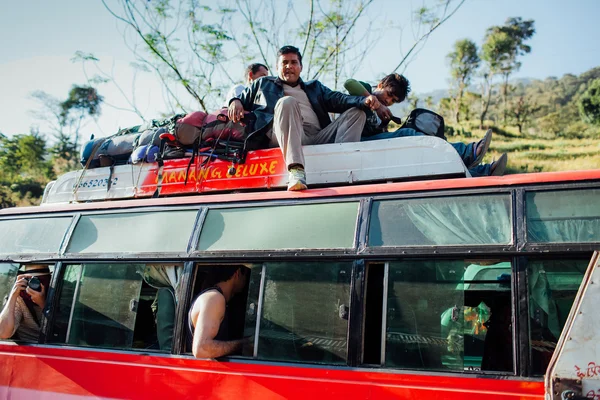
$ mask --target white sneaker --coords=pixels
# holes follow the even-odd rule
[[[287,191],[299,191],[307,189],[306,179],[306,175],[304,169],[297,168],[293,168],[289,170],[288,178],[288,182]]]

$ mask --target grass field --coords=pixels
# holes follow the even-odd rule
[[[490,147],[483,162],[488,163],[499,157],[503,153],[508,153],[508,166],[505,174],[531,172],[542,172],[576,170],[600,169],[600,139],[590,138],[580,139],[546,138],[519,136],[516,131],[492,128],[494,133]],[[454,135],[447,138],[449,142],[467,142],[476,141],[482,138],[486,131],[476,129],[465,135]]]

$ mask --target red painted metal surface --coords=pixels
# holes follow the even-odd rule
[[[0,342],[0,394],[5,398],[46,398],[40,392],[62,394],[98,398],[161,399],[187,399],[198,398],[259,400],[282,399],[325,399],[329,400],[368,399],[445,399],[449,400],[480,399],[543,399],[543,381],[524,381],[516,378],[487,378],[474,376],[375,370],[303,366],[293,366],[260,362],[198,360],[188,357],[140,355],[44,346],[22,346]]]
[[[171,195],[196,194],[217,191],[228,191],[242,189],[250,190],[255,189],[264,190],[276,185],[282,186],[288,177],[281,151],[275,148],[249,152],[245,163],[236,165],[218,159],[205,163],[208,157],[196,157],[194,162],[189,166],[189,159],[165,160],[162,174],[161,195]],[[142,183],[137,188],[136,197],[149,197],[153,195],[156,189],[159,175],[157,166],[147,175]],[[229,168],[235,166],[235,173],[229,174]]]
[[[464,178],[378,184],[359,185],[312,189],[299,192],[288,192],[283,190],[224,194],[202,194],[174,197],[167,197],[155,199],[141,199],[97,202],[93,203],[69,204],[11,208],[0,210],[0,215],[21,214],[28,214],[44,212],[74,211],[98,209],[197,204],[205,204],[267,200],[313,198],[394,193],[441,190],[465,189],[495,187],[504,187],[520,185],[594,181],[600,180],[600,170],[589,170],[587,171],[577,171],[519,174],[499,177]]]

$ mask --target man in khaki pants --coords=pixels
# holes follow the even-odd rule
[[[240,121],[245,111],[252,111],[256,116],[256,128],[260,133],[257,138],[264,147],[280,147],[289,172],[288,181],[288,190],[306,190],[305,162],[301,145],[349,142],[359,142],[366,118],[365,109],[376,109],[381,105],[375,96],[351,96],[331,90],[316,80],[304,83],[300,77],[302,69],[302,57],[298,48],[291,46],[284,46],[279,50],[277,63],[278,77],[264,77],[256,81],[241,94],[239,98],[229,99],[229,118],[234,122]],[[329,117],[330,113],[342,113],[333,123]]]

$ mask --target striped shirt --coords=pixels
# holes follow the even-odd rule
[[[25,341],[37,342],[40,334],[40,326],[32,315],[29,309],[26,305],[23,299],[19,296],[16,302],[14,312],[15,325],[14,326],[13,339]],[[34,309],[38,321],[42,321],[42,309],[35,304]]]

